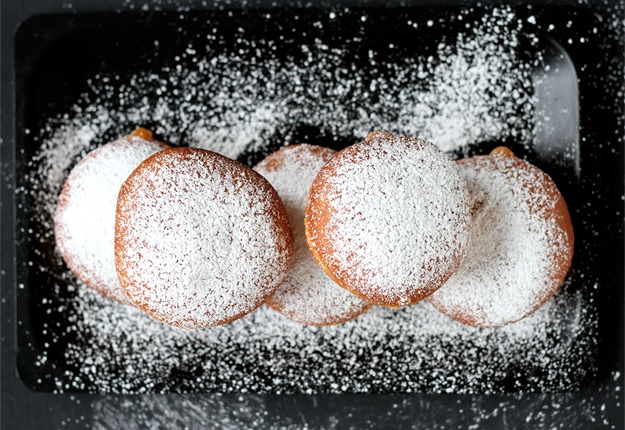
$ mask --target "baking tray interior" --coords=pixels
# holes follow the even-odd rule
[[[622,317],[617,269],[610,265],[623,250],[601,259],[602,245],[610,241],[603,231],[618,222],[612,216],[620,202],[607,192],[602,209],[589,208],[597,185],[618,177],[618,171],[600,174],[609,154],[579,137],[584,125],[579,114],[593,100],[572,57],[583,54],[566,49],[568,21],[590,34],[593,23],[561,9],[417,8],[386,9],[312,9],[208,11],[204,12],[35,16],[21,26],[16,38],[17,104],[17,257],[18,371],[24,383],[37,391],[138,392],[264,392],[319,393],[352,392],[459,392],[565,391],[582,387],[614,370],[619,348],[618,331],[610,330]],[[566,284],[540,316],[515,328],[498,331],[470,330],[436,319],[451,330],[433,329],[422,321],[434,315],[425,303],[416,311],[377,311],[339,329],[299,328],[262,310],[243,319],[249,322],[213,330],[210,335],[180,334],[124,307],[93,296],[70,275],[56,253],[49,214],[43,206],[54,204],[46,180],[57,181],[89,150],[125,134],[138,125],[154,130],[157,137],[176,145],[196,145],[203,139],[218,145],[218,135],[229,154],[250,167],[282,145],[304,142],[340,149],[359,140],[368,127],[408,134],[443,132],[427,120],[415,123],[395,114],[414,100],[404,98],[412,86],[422,89],[441,77],[428,71],[441,69],[456,52],[445,47],[466,47],[485,36],[494,56],[508,33],[518,37],[518,45],[504,49],[527,69],[512,82],[520,87],[487,97],[486,112],[476,115],[470,99],[460,98],[457,105],[478,128],[485,119],[504,118],[508,125],[490,133],[487,124],[459,145],[447,142],[445,148],[453,158],[482,154],[503,143],[552,175],[569,205],[576,233],[576,255]],[[503,34],[492,31],[476,36],[474,26],[497,25]],[[472,94],[460,86],[450,93],[430,88],[433,95]],[[252,135],[241,145],[237,128],[247,127]],[[476,63],[484,59],[474,53],[456,59]],[[435,110],[450,107],[431,100],[425,106]],[[497,88],[475,87],[477,96]],[[613,117],[599,118],[608,129]],[[248,99],[237,114],[237,100]],[[58,142],[67,138],[66,152]],[[547,31],[548,24],[563,31]],[[274,122],[276,109],[282,116]]]

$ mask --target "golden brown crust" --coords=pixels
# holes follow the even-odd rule
[[[324,231],[327,227],[329,223],[333,212],[325,198],[325,175],[332,175],[333,170],[331,166],[326,165],[324,169],[318,174],[313,183],[308,198],[305,211],[305,232],[308,245],[311,254],[316,262],[329,277],[337,284],[366,301],[373,302],[372,298],[382,302],[382,297],[365,297],[357,288],[353,288],[350,281],[336,276],[337,268],[326,265],[322,254],[332,254],[334,250],[331,243],[323,238],[318,240],[314,239],[313,229],[319,231]]]
[[[448,270],[442,270],[438,267],[431,266],[432,262],[420,268],[432,273],[437,270],[437,280],[426,285],[421,285],[403,294],[402,298],[392,297],[380,289],[371,288],[369,284],[367,269],[362,267],[354,267],[352,271],[339,270],[339,264],[337,260],[329,257],[335,254],[336,250],[333,242],[330,238],[331,224],[336,214],[336,209],[327,201],[327,196],[335,191],[330,184],[336,175],[341,163],[351,163],[358,159],[369,157],[369,148],[372,142],[388,141],[409,143],[419,150],[422,146],[431,144],[414,138],[402,136],[394,136],[385,132],[376,131],[369,134],[363,142],[349,147],[341,151],[329,162],[324,166],[315,179],[311,188],[306,206],[305,229],[309,248],[313,257],[317,263],[326,273],[332,279],[339,285],[361,298],[374,304],[395,308],[416,303],[427,297],[449,279],[460,264],[464,250],[461,246],[449,246],[453,249],[450,253],[453,263]],[[468,205],[465,210],[468,214]],[[464,187],[462,191],[466,193]]]
[[[308,251],[304,229],[305,197],[313,177],[323,165],[335,156],[337,152],[329,148],[306,144],[297,144],[284,147],[268,156],[253,168],[260,173],[272,183],[282,198],[289,214],[296,242],[294,263],[290,273],[275,294],[266,301],[267,306],[294,321],[311,326],[325,326],[344,323],[357,317],[369,309],[372,305],[349,293],[324,275]]]
[[[514,158],[515,156],[513,152],[507,147],[503,146],[500,146],[495,148],[491,151],[489,155],[492,156],[501,156],[505,157]]]
[[[149,130],[142,127],[138,127],[131,132],[127,135],[126,135],[121,138],[128,141],[132,141],[134,139],[139,139],[155,143],[165,149],[169,148],[169,145],[161,141],[157,140],[153,137],[153,133]]]
[[[259,174],[237,162],[210,151],[192,148],[172,148],[147,159],[133,172],[122,186],[119,194],[117,211],[115,241],[115,256],[119,279],[122,286],[135,305],[155,319],[168,324],[182,328],[206,328],[231,322],[247,314],[262,305],[273,293],[286,275],[293,253],[293,239],[286,211],[277,193],[269,183]],[[177,159],[193,156],[202,164],[222,163],[227,167],[221,171],[223,180],[235,183],[253,183],[255,192],[267,199],[271,218],[275,226],[275,235],[280,236],[281,252],[287,255],[288,261],[278,279],[273,284],[260,287],[258,295],[253,303],[245,303],[245,309],[237,313],[211,314],[205,313],[196,317],[191,313],[183,318],[176,319],[160,306],[154,305],[147,294],[152,287],[140,274],[140,268],[127,263],[126,257],[131,247],[136,244],[129,241],[128,229],[132,227],[126,220],[133,211],[138,211],[141,203],[134,199],[137,189],[152,186],[144,182],[141,172],[158,170],[165,171],[176,169]],[[171,288],[183,288],[187,285],[171,285]],[[163,181],[174,181],[168,178],[159,178]],[[185,237],[179,239],[185,241]]]

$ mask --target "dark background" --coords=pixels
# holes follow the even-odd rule
[[[14,190],[18,142],[24,142],[23,130],[16,126],[16,115],[27,95],[27,88],[20,87],[21,76],[15,76],[15,35],[20,24],[36,14],[101,12],[138,13],[144,3],[123,1],[45,1],[3,2],[1,6],[0,121],[2,177],[1,274],[1,384],[2,394],[1,423],[3,429],[103,428],[486,428],[564,428],[568,429],[623,428],[623,133],[623,31],[609,26],[607,20],[596,18],[623,14],[623,8],[604,3],[560,2],[556,5],[532,1],[533,12],[562,21],[570,17],[580,23],[585,16],[597,29],[595,44],[567,45],[580,78],[581,130],[583,159],[582,172],[601,172],[588,186],[599,192],[588,192],[589,204],[597,207],[596,220],[603,226],[598,232],[595,262],[604,284],[611,287],[604,293],[602,329],[610,334],[611,345],[603,345],[602,369],[597,378],[581,391],[555,394],[457,395],[432,394],[278,396],[272,395],[144,395],[128,396],[73,394],[53,394],[30,391],[17,376],[16,297],[16,275],[21,263],[16,259]],[[196,9],[241,8],[239,3],[177,2],[152,3],[147,13],[159,13],[159,9],[192,13]],[[391,4],[384,2],[341,2],[353,6],[421,7],[434,5],[469,6],[474,2],[445,2],[423,1]],[[290,7],[286,2],[247,2],[246,7]],[[564,27],[558,39],[576,38],[577,29]],[[320,1],[314,7],[329,7]]]

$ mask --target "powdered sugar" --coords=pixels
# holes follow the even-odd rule
[[[253,168],[263,175],[276,189],[282,200],[289,215],[289,219],[295,240],[294,263],[283,283],[269,301],[270,305],[289,318],[306,324],[323,325],[338,323],[352,319],[368,308],[370,304],[342,288],[328,277],[313,259],[307,246],[304,225],[304,212],[309,189],[317,173],[326,162],[334,156],[335,151],[322,147],[307,145],[288,146],[271,155]]]
[[[248,168],[215,153],[196,149],[177,148],[163,151],[142,163],[122,186],[117,206],[115,255],[116,265],[123,288],[135,304],[157,319],[182,328],[205,328],[228,322],[250,312],[260,306],[282,281],[290,264],[292,249],[292,239],[285,213],[275,192],[261,177]]]
[[[79,157],[84,156],[87,149],[114,121],[107,110],[99,106],[87,108],[83,111],[77,108],[72,114],[56,121],[51,119],[48,130],[49,134],[42,144],[40,149],[31,162],[35,173],[29,178],[31,194],[37,202],[39,221],[45,224],[47,235],[51,235],[54,230],[52,219],[57,206],[57,198],[68,175],[69,170]],[[129,131],[124,129],[124,133]]]
[[[432,142],[445,151],[452,151],[480,141],[503,140],[507,132],[516,143],[527,142],[530,137],[524,125],[525,119],[516,113],[521,105],[528,113],[532,113],[531,96],[518,79],[524,75],[528,77],[531,69],[519,62],[517,51],[519,23],[515,23],[515,15],[504,8],[493,10],[493,16],[484,16],[481,25],[475,26],[469,36],[460,34],[456,46],[439,44],[440,63],[435,66],[430,76],[429,67],[419,69],[418,75],[427,77],[427,90],[417,95],[409,89],[403,89],[397,96],[401,103],[397,119],[385,124],[380,124],[378,129],[419,137]],[[494,16],[501,25],[512,27],[501,31],[484,31]]]
[[[374,303],[395,306],[411,304],[431,294],[452,274],[462,258],[468,239],[469,217],[468,195],[465,184],[452,160],[433,145],[418,139],[392,136],[385,133],[373,133],[365,141],[345,149],[324,166],[312,185],[306,211],[306,225],[308,241],[313,252],[343,284]]]
[[[475,210],[471,230],[471,239],[466,258],[458,270],[443,287],[433,294],[430,299],[438,309],[452,316],[457,315],[477,326],[497,327],[521,319],[546,300],[559,285],[553,283],[559,270],[557,257],[569,254],[569,242],[564,231],[559,227],[554,212],[555,200],[547,189],[546,181],[551,181],[543,172],[512,157],[504,156],[478,157],[459,163],[459,168],[467,182]]]
[[[187,46],[180,46],[180,60],[171,59],[170,66],[136,74],[128,80],[104,73],[93,76],[90,88],[67,113],[45,121],[44,129],[31,131],[40,148],[33,160],[29,181],[34,229],[28,240],[39,257],[33,268],[47,282],[27,286],[31,303],[43,317],[31,326],[37,359],[32,367],[39,372],[39,390],[109,392],[290,392],[294,393],[391,392],[445,392],[560,391],[579,386],[594,370],[594,352],[597,346],[596,310],[576,284],[564,288],[534,315],[498,330],[466,328],[435,311],[428,302],[395,311],[376,307],[355,320],[342,325],[322,328],[301,326],[264,307],[230,324],[207,330],[180,330],[156,322],[137,309],[112,303],[76,281],[53,252],[52,219],[58,194],[70,168],[89,150],[144,124],[169,143],[215,149],[252,166],[281,145],[306,141],[340,148],[364,138],[372,128],[429,138],[444,149],[462,153],[481,142],[514,140],[520,145],[530,145],[533,116],[531,65],[519,59],[517,46],[521,33],[519,21],[510,8],[497,8],[486,13],[481,21],[463,15],[468,29],[462,37],[437,39],[432,49],[409,56],[382,44],[367,46],[354,26],[355,41],[347,42],[329,27],[319,38],[306,36],[306,43],[282,39],[262,40],[248,32],[224,41],[221,34],[202,35],[209,48],[194,46],[196,54],[186,54]],[[276,14],[260,14],[256,21],[275,29]],[[405,46],[429,46],[415,30]],[[351,63],[351,51],[364,51],[365,61]],[[410,26],[410,17],[395,17],[392,25]],[[274,55],[274,49],[287,46],[294,55]],[[336,11],[336,17],[350,19],[355,11]],[[220,49],[235,39],[241,43],[232,49]],[[302,9],[300,23],[311,12]],[[218,26],[217,19],[203,27]],[[367,24],[378,18],[370,14]]]
[[[130,303],[119,284],[114,261],[114,231],[117,196],[122,183],[140,162],[154,153],[164,149],[160,144],[136,138],[130,140],[122,139],[107,144],[88,154],[81,162],[77,164],[69,175],[58,203],[55,218],[55,234],[56,242],[67,263],[82,280],[90,286],[105,295],[123,303]]]
[[[306,326],[293,322],[264,306],[245,317],[226,325],[207,330],[179,330],[155,322],[136,308],[109,305],[107,301],[88,289],[79,289],[76,329],[92,340],[86,343],[68,345],[67,358],[78,369],[71,374],[71,387],[80,390],[131,393],[171,391],[217,392],[302,393],[384,392],[390,390],[404,392],[425,391],[467,393],[501,391],[501,381],[512,377],[509,371],[527,363],[551,371],[550,364],[562,369],[561,355],[567,351],[579,358],[592,354],[582,340],[591,318],[583,306],[580,291],[558,296],[523,321],[498,329],[476,329],[453,322],[426,302],[396,310],[376,306],[356,319],[340,325],[321,327]],[[510,389],[520,389],[527,384],[538,385],[544,390],[562,389],[576,383],[572,374],[588,371],[582,368],[554,378],[545,378],[539,371]]]

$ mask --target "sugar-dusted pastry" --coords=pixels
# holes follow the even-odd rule
[[[438,310],[463,323],[479,327],[497,327],[519,320],[533,312],[552,296],[562,284],[570,267],[573,254],[574,235],[570,217],[565,201],[550,177],[535,166],[514,156],[508,148],[500,147],[487,156],[477,156],[458,161],[458,166],[469,187],[473,212],[470,245],[465,259],[459,269],[446,284],[428,299]]]
[[[310,185],[321,167],[337,153],[333,150],[315,145],[300,144],[288,146],[270,155],[253,168],[262,175],[274,186],[280,196],[288,213],[295,240],[295,249],[293,265],[284,281],[266,304],[292,320],[309,325],[328,325],[342,323],[355,318],[369,308],[371,304],[341,287],[337,284],[320,268],[311,255],[306,242],[304,227],[304,217],[306,201]]]
[[[313,256],[324,270],[340,285],[371,303],[393,307],[414,304],[436,291],[457,269],[465,252],[469,234],[469,198],[466,186],[453,160],[431,143],[416,138],[395,136],[380,131],[368,135],[366,139],[341,151],[324,166],[314,180],[308,198],[305,221],[307,240]]]
[[[147,130],[140,128],[123,138],[106,144],[89,153],[73,168],[65,182],[59,197],[54,219],[56,244],[65,262],[77,277],[87,285],[103,295],[120,302],[128,304],[129,300],[120,286],[115,268],[114,257],[114,229],[117,198],[121,185],[128,176],[144,159],[168,146],[154,140],[151,133]]]
[[[115,232],[115,255],[117,271],[122,287],[135,305],[157,320],[182,328],[206,328],[230,322],[256,309],[272,295],[287,273],[293,254],[293,239],[286,211],[276,191],[262,176],[248,167],[211,151],[188,148],[172,148],[158,153],[142,162],[122,185],[118,199]]]

